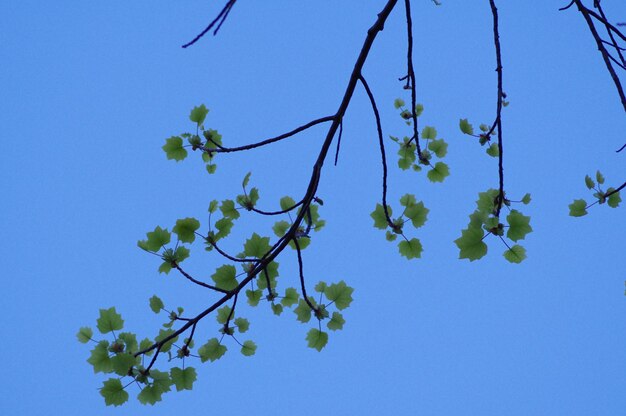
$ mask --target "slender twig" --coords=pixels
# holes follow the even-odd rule
[[[339,132],[338,137],[336,150],[334,164],[336,166],[338,161],[338,157],[340,149],[341,140],[343,131],[343,121],[341,121],[339,125]]]
[[[312,311],[317,312],[317,308],[311,303],[306,292],[305,282],[304,278],[303,269],[303,263],[301,253],[301,249],[297,239],[294,239],[293,241],[296,248],[298,262],[299,270],[299,275],[301,284],[302,296],[309,307]]]
[[[422,154],[420,146],[416,110],[416,85],[414,68],[413,63],[413,46],[412,23],[412,19],[410,5],[410,0],[405,0],[405,11],[406,17],[407,39],[407,85],[410,85],[411,91],[411,111],[413,132],[413,136],[411,140],[415,139],[418,157],[421,162],[423,155]]]
[[[209,284],[205,283],[194,278],[182,269],[176,262],[171,262],[172,266],[178,270],[184,277],[196,284],[203,287],[223,293],[228,293],[228,291]]]
[[[290,207],[283,210],[275,211],[264,211],[257,209],[253,207],[251,210],[259,214],[269,216],[278,215],[287,213],[291,211],[302,204],[304,200],[302,200]]]
[[[614,47],[621,61],[621,65],[619,64],[623,69],[626,69],[626,61],[622,52],[623,48],[620,48],[614,36],[614,32],[611,29],[609,25],[608,20],[601,6],[600,2],[597,3],[597,8],[603,20],[606,29],[610,39],[611,39],[612,43],[605,42],[613,47]]]
[[[393,229],[395,227],[390,216],[386,198],[387,196],[387,177],[388,171],[387,167],[385,150],[382,129],[379,112],[376,104],[374,96],[371,91],[368,84],[363,76],[360,75],[359,79],[363,86],[370,101],[375,117],[379,142],[379,146],[381,154],[381,159],[383,170],[383,181],[382,204],[386,220],[389,226]]]
[[[238,297],[238,293],[235,293],[233,301],[233,304],[231,308],[227,319],[224,325],[225,332],[228,332],[230,322],[234,315],[234,313],[236,306]],[[229,334],[227,335],[231,335],[233,334]]]
[[[191,41],[183,45],[182,48],[186,48],[196,43],[200,39],[217,24],[217,26],[212,35],[216,35],[219,30],[227,17],[230,11],[235,4],[236,0],[229,0],[226,4],[215,19],[199,34]]]

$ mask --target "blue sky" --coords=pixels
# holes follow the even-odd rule
[[[517,266],[502,259],[503,245],[489,241],[489,256],[478,262],[460,261],[454,241],[466,225],[478,192],[497,186],[497,163],[457,128],[459,118],[488,123],[494,118],[496,91],[489,2],[445,1],[440,8],[425,0],[414,2],[415,58],[419,101],[426,107],[419,123],[434,126],[449,145],[450,177],[442,184],[432,184],[421,174],[391,169],[389,199],[413,192],[430,210],[428,223],[416,234],[424,245],[423,259],[406,261],[373,225],[369,214],[381,197],[381,171],[374,120],[365,93],[358,89],[346,116],[339,164],[326,163],[318,195],[326,202],[321,213],[328,224],[303,254],[308,282],[344,280],[355,288],[353,305],[345,312],[346,323],[320,354],[306,347],[305,335],[311,325],[300,325],[291,311],[275,318],[267,308],[243,308],[241,313],[252,321],[249,335],[259,346],[255,357],[242,357],[234,346],[218,363],[196,364],[199,376],[192,392],[170,393],[152,409],[133,400],[139,389],[130,386],[131,401],[122,408],[106,408],[97,390],[104,379],[85,362],[90,350],[74,338],[79,326],[95,326],[99,308],[116,306],[130,329],[144,336],[156,335],[161,321],[148,309],[148,298],[157,293],[167,304],[198,313],[214,299],[177,276],[157,274],[158,260],[137,248],[135,243],[157,225],[171,228],[177,218],[198,217],[205,226],[208,201],[235,197],[244,174],[252,170],[252,184],[260,188],[262,208],[273,209],[282,195],[301,196],[325,131],[321,126],[273,147],[219,158],[217,175],[207,175],[197,155],[179,164],[167,161],[161,147],[168,136],[194,129],[187,117],[191,108],[203,102],[211,109],[205,125],[220,131],[227,145],[239,145],[270,137],[336,111],[364,36],[384,2],[238,2],[218,37],[208,37],[188,50],[181,49],[222,7],[216,2],[47,2],[26,0],[0,6],[1,114],[3,150],[0,154],[1,224],[6,236],[0,244],[4,257],[2,314],[4,371],[0,410],[14,414],[125,414],[191,412],[270,415],[297,411],[302,414],[497,415],[619,415],[626,405],[625,208],[594,207],[586,218],[569,218],[567,206],[574,198],[587,197],[583,177],[600,169],[613,185],[624,181],[624,155],[613,152],[624,143],[626,120],[615,90],[582,18],[573,10],[558,12],[559,2],[517,2],[500,5],[505,90],[511,103],[504,111],[505,183],[510,198],[530,192],[534,201],[523,209],[535,231],[524,241],[529,259]],[[363,69],[380,107],[385,136],[409,134],[393,105],[395,97],[410,98],[396,79],[405,74],[405,40],[402,9],[397,6]],[[270,224],[251,217],[239,222],[227,247],[236,253],[252,231],[272,235]],[[196,246],[187,264],[191,272],[208,278],[222,262]],[[282,287],[297,286],[296,255],[287,251],[280,261]],[[214,336],[219,327],[211,317],[197,329],[198,343]],[[614,2],[604,5],[608,15],[623,16],[626,11]],[[390,166],[396,164],[389,140]]]

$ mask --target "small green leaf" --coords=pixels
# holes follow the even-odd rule
[[[592,178],[588,175],[586,175],[585,178],[585,183],[588,189],[592,189],[595,187],[595,183]]]
[[[109,355],[109,342],[105,340],[98,342],[98,344],[91,350],[91,354],[87,361],[89,363],[93,366],[94,372],[95,373],[101,372],[106,373],[110,373],[112,370],[112,364]]]
[[[425,224],[429,210],[424,206],[423,202],[419,202],[407,207],[405,210],[404,215],[411,220],[412,223],[415,228],[419,228]]]
[[[109,405],[118,406],[123,404],[129,399],[129,394],[125,391],[120,379],[111,378],[103,383],[103,387],[100,388],[100,394],[105,398],[105,403],[108,407]]]
[[[408,259],[416,258],[420,258],[423,250],[421,243],[418,238],[413,238],[408,241],[402,240],[398,245],[399,250],[400,254]]]
[[[244,333],[248,330],[250,325],[248,320],[240,317],[241,318],[236,318],[233,323],[237,326],[239,333]]]
[[[487,252],[487,246],[482,240],[484,236],[484,232],[482,227],[471,226],[462,231],[462,236],[454,241],[460,250],[459,258],[461,259],[466,258],[472,261],[482,258]]]
[[[486,152],[489,156],[494,157],[498,157],[499,155],[499,148],[497,143],[492,143],[486,150]]]
[[[173,159],[177,161],[183,161],[187,156],[188,152],[183,146],[183,140],[181,137],[173,136],[165,140],[166,144],[161,147],[165,151],[167,159],[169,160]]]
[[[210,203],[208,210],[209,213],[213,213],[217,210],[219,203],[217,200],[212,200]]]
[[[167,261],[164,261],[160,266],[158,269],[158,272],[161,273],[169,274],[172,268],[172,266],[171,262]]]
[[[157,314],[163,309],[164,305],[162,301],[158,296],[154,295],[149,300],[149,304],[152,311]]]
[[[197,219],[188,217],[184,219],[178,219],[172,231],[177,234],[180,241],[187,243],[192,243],[195,239],[195,231],[200,228],[200,224]]]
[[[126,349],[125,347],[125,352],[134,353],[138,351],[138,346],[136,336],[135,334],[127,332],[123,332],[123,333],[118,334],[118,340],[120,340],[124,342]]]
[[[317,351],[321,351],[326,345],[328,341],[328,334],[313,327],[307,334],[306,339],[308,342],[308,346],[317,350]]]
[[[216,269],[215,273],[210,277],[215,283],[218,288],[225,290],[232,290],[236,288],[238,284],[236,277],[236,270],[234,266],[230,265],[224,265]]]
[[[260,290],[246,290],[246,295],[248,299],[248,304],[252,306],[257,306],[262,296],[262,291]]]
[[[220,344],[217,338],[211,338],[208,342],[198,349],[198,354],[200,357],[202,362],[209,360],[213,362],[223,356],[227,350],[226,346]]]
[[[171,379],[175,385],[177,391],[186,390],[192,390],[193,384],[196,380],[197,376],[195,368],[189,367],[182,369],[177,367],[173,367],[170,371],[170,375]]]
[[[437,157],[442,158],[446,156],[447,152],[448,144],[442,139],[432,140],[428,145],[428,149],[435,153]]]
[[[610,195],[607,200],[608,205],[612,208],[617,208],[622,200],[619,191],[615,193]],[[610,193],[610,192],[614,191],[614,188],[609,188],[606,193]]]
[[[532,231],[532,228],[529,224],[530,220],[530,216],[525,216],[520,212],[514,209],[507,215],[507,220],[509,227],[507,233],[507,238],[517,242],[518,241],[524,239],[526,235]]]
[[[158,402],[162,400],[162,395],[164,392],[161,388],[155,385],[146,385],[141,391],[137,397],[140,403],[153,405]]]
[[[271,248],[269,241],[269,237],[260,237],[258,234],[254,233],[249,239],[247,239],[244,245],[244,256],[249,257],[262,258]]]
[[[274,314],[278,316],[279,316],[282,314],[283,310],[283,305],[281,304],[276,304],[272,303],[271,306],[271,308]]]
[[[343,329],[343,324],[344,326],[345,321],[341,313],[337,312],[333,312],[331,319],[328,321],[327,325],[328,329],[332,330],[334,331]]]
[[[167,338],[172,335],[175,331],[171,329],[165,329],[167,330],[160,329],[159,331],[159,335],[155,337],[155,343],[159,343]],[[160,352],[168,352],[171,348],[173,343],[174,343],[178,340],[178,336],[176,336],[164,343],[160,350]]]
[[[328,286],[324,289],[324,294],[330,302],[334,302],[337,309],[342,310],[348,307],[352,301],[352,294],[354,289],[350,287],[342,280],[340,282],[332,284]]]
[[[496,199],[499,195],[499,191],[495,189],[490,189],[486,191],[479,193],[479,198],[476,202],[477,206],[479,212],[484,213],[491,214],[495,211],[495,207]]]
[[[526,193],[522,199],[521,202],[526,205],[530,203],[531,201],[531,195],[530,193]]]
[[[436,139],[437,134],[437,130],[433,127],[429,126],[425,126],[422,130],[422,139]]]
[[[194,107],[191,112],[189,117],[191,121],[196,123],[199,125],[203,123],[209,111],[203,103],[202,105]]]
[[[135,365],[137,364],[137,358],[132,355],[132,354],[124,352],[124,353],[117,354],[111,357],[111,363],[113,371],[120,376],[125,376],[129,374],[129,370]]]
[[[374,211],[369,215],[374,221],[374,227],[381,229],[386,229],[388,225],[383,206],[377,203]],[[390,206],[387,206],[389,216],[393,215],[392,214],[392,210]]]
[[[229,217],[225,217],[215,222],[215,228],[219,231],[213,235],[214,241],[218,241],[223,238],[229,235],[234,225],[233,220]]]
[[[216,172],[217,166],[216,164],[207,164],[206,167],[207,172],[210,174],[214,174]]]
[[[284,211],[293,208],[296,204],[296,203],[291,197],[287,196],[286,196],[280,199],[280,209]]]
[[[297,320],[303,323],[304,323],[308,322],[311,318],[311,309],[304,299],[300,299],[298,305],[294,310],[294,312],[297,316]]]
[[[422,104],[416,104],[415,109],[416,118],[417,117],[419,117],[423,112],[424,108]]]
[[[289,228],[290,228],[291,224],[286,221],[277,221],[272,228],[276,236],[280,237],[284,236]]]
[[[579,200],[574,200],[574,202],[568,206],[570,210],[569,215],[575,217],[580,217],[586,215],[587,213],[586,209],[587,205],[586,201],[582,199],[577,199]]]
[[[157,226],[154,231],[147,233],[147,240],[141,240],[138,242],[138,246],[143,249],[148,251],[155,252],[160,251],[162,247],[170,242],[171,235],[167,229],[162,229],[161,227]]]
[[[251,356],[255,354],[257,348],[256,344],[253,341],[249,340],[244,342],[241,348],[241,353],[245,356]]]
[[[599,185],[600,184],[604,184],[605,180],[604,176],[602,175],[600,171],[597,171],[596,174],[596,179]]]
[[[116,330],[121,330],[123,327],[123,320],[120,314],[116,313],[115,307],[112,307],[108,309],[100,309],[100,315],[97,321],[97,327],[99,331],[103,334]]]
[[[221,324],[226,324],[231,313],[231,307],[227,306],[223,306],[222,308],[218,309],[216,317],[217,322]]]
[[[290,307],[297,303],[299,299],[299,295],[296,289],[294,288],[288,288],[285,290],[285,294],[281,300],[281,304],[286,307]]]
[[[446,177],[449,176],[449,170],[448,165],[442,162],[437,162],[433,168],[428,171],[427,175],[428,179],[432,182],[443,182]]]
[[[467,119],[460,119],[459,124],[460,129],[464,134],[473,135],[473,126],[469,123]]]
[[[81,327],[76,335],[80,343],[87,343],[88,341],[92,339],[93,334],[93,330],[91,328],[87,327]]]
[[[398,98],[394,100],[394,106],[397,110],[398,109],[404,106],[405,104],[404,100]]]
[[[508,249],[504,253],[505,259],[512,263],[521,263],[526,257],[526,251],[521,245],[515,245]]]
[[[251,172],[248,172],[245,176],[242,182],[242,187],[245,189],[249,183],[250,178],[251,176]]]
[[[222,201],[220,208],[220,210],[224,216],[224,217],[234,219],[232,220],[239,218],[240,214],[238,210],[237,210],[235,206],[235,201],[229,199],[227,200]]]

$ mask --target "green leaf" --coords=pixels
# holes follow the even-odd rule
[[[398,109],[404,106],[405,104],[404,100],[398,98],[394,100],[394,106],[397,110]]]
[[[408,138],[404,138],[405,142],[400,145],[400,149],[398,150],[398,154],[400,158],[398,162],[398,166],[403,170],[407,170],[415,161],[417,156],[416,155],[416,146],[414,143],[408,144]]]
[[[437,130],[433,127],[429,126],[425,126],[422,130],[422,139],[436,139],[437,134]]]
[[[420,258],[423,250],[420,240],[416,238],[412,238],[412,239],[408,241],[402,240],[398,245],[399,250],[400,254],[408,259],[416,258]]]
[[[139,347],[139,351],[142,351],[152,346],[153,345],[153,341],[152,340],[148,338],[145,338],[140,342]],[[154,350],[148,351],[150,352],[145,353],[146,356],[150,356],[153,354]]]
[[[169,274],[172,268],[172,266],[171,262],[165,261],[160,265],[159,269],[158,267],[158,272],[161,273]]]
[[[260,290],[246,290],[246,295],[248,299],[248,304],[252,306],[257,306],[262,296],[262,291]]]
[[[467,119],[460,119],[459,124],[460,129],[464,134],[473,135],[473,126],[469,123]]]
[[[137,397],[140,403],[153,405],[157,402],[162,401],[162,395],[164,392],[159,386],[153,385],[146,385],[141,391]]]
[[[432,140],[428,145],[428,149],[436,154],[437,157],[442,158],[446,156],[447,152],[448,144],[442,139]]]
[[[87,361],[89,363],[93,366],[94,372],[95,373],[101,372],[106,373],[110,373],[112,370],[112,364],[109,355],[109,342],[105,340],[98,342],[98,344],[91,350],[91,354]]]
[[[342,310],[348,307],[352,301],[352,294],[354,289],[350,287],[342,280],[340,282],[332,284],[328,286],[324,289],[324,294],[330,301],[334,302],[337,309]]]
[[[580,217],[586,215],[587,213],[586,209],[587,205],[586,201],[582,199],[577,199],[579,200],[574,200],[574,202],[568,206],[570,210],[569,215],[575,217]]]
[[[147,240],[141,240],[138,242],[138,246],[143,249],[148,251],[155,252],[160,251],[162,247],[170,242],[171,236],[168,230],[157,226],[154,231],[147,233]]]
[[[149,299],[149,304],[152,311],[157,314],[163,309],[164,305],[162,301],[158,296],[154,295]]]
[[[343,329],[343,326],[345,322],[341,313],[337,312],[333,312],[331,319],[328,321],[327,325],[328,329],[332,330],[334,331]]]
[[[209,129],[203,132],[203,134],[206,140],[207,138],[207,143],[222,145],[223,144],[222,139],[222,135],[218,133],[218,131],[213,129]],[[207,154],[203,153],[203,156]]]
[[[223,200],[220,207],[220,211],[221,211],[225,218],[237,219],[241,216],[240,215],[239,211],[236,209],[234,200]]]
[[[423,112],[424,108],[422,104],[416,104],[415,109],[416,118],[417,117],[419,117]]]
[[[226,324],[230,315],[232,309],[228,306],[223,306],[222,308],[218,309],[216,317],[217,322],[221,324]]]
[[[308,346],[317,350],[320,351],[324,348],[328,341],[328,334],[313,327],[307,334],[306,339],[308,342]]]
[[[272,228],[276,236],[280,237],[284,236],[291,225],[291,224],[286,221],[277,221]]]
[[[175,331],[171,329],[167,329],[165,330],[161,329],[159,330],[159,334],[155,339],[155,343],[158,343],[162,341],[174,333]],[[163,344],[161,348],[160,352],[168,352],[171,348],[173,343],[174,343],[178,340],[178,336],[176,336]]]
[[[526,193],[522,199],[521,202],[526,205],[530,203],[531,201],[531,195],[530,193]]]
[[[320,281],[315,285],[314,290],[319,293],[324,293],[327,287],[327,285],[324,281]]]
[[[258,288],[262,290],[267,289],[267,278],[269,278],[271,287],[273,288],[276,287],[276,278],[278,275],[278,269],[279,263],[273,261],[273,262],[269,263],[265,270],[259,276],[256,281],[257,281]],[[264,275],[267,271],[267,277]]]
[[[81,327],[76,335],[80,343],[87,343],[88,341],[92,339],[93,334],[93,330],[91,328],[87,327]]]
[[[622,200],[619,191],[615,193],[610,195],[607,200],[608,205],[612,208],[617,208]],[[607,194],[613,191],[614,189],[615,188],[610,188],[607,190]]]
[[[208,342],[198,349],[198,354],[200,357],[202,362],[209,360],[213,362],[220,358],[224,355],[227,350],[226,346],[220,344],[217,338],[211,338]]]
[[[259,197],[258,189],[255,187],[253,187],[250,191],[248,195],[248,197],[253,207],[254,206],[255,206],[258,201]]]
[[[168,160],[174,159],[178,162],[184,160],[187,156],[188,152],[183,146],[183,140],[181,137],[173,136],[165,140],[166,144],[161,147],[165,152]]]
[[[132,354],[124,352],[124,353],[117,354],[111,357],[111,363],[113,371],[120,376],[126,376],[129,374],[129,370],[135,365],[137,364],[137,358],[132,355]]]
[[[374,211],[369,215],[374,221],[374,227],[381,229],[386,229],[388,225],[383,206],[377,203]],[[389,216],[393,215],[392,214],[392,210],[390,206],[387,206]]]
[[[203,123],[209,111],[203,103],[202,105],[194,107],[191,112],[189,117],[191,121],[196,123],[199,125]]]
[[[254,233],[249,239],[247,239],[244,245],[244,255],[247,257],[262,258],[271,248],[269,241],[269,237],[260,237],[258,234]]]
[[[507,233],[507,237],[512,240],[517,241],[524,239],[526,235],[532,231],[532,228],[529,224],[530,220],[530,216],[525,216],[520,212],[516,210],[511,210],[507,217],[507,221],[509,226]]]
[[[237,326],[239,333],[244,333],[248,330],[250,325],[248,320],[240,317],[241,318],[236,318],[233,323]]]
[[[253,341],[249,340],[244,342],[241,348],[241,353],[245,356],[251,356],[255,354],[257,348],[256,344]]]
[[[136,335],[132,333],[127,332],[123,332],[123,333],[118,334],[118,340],[120,340],[124,342],[125,346],[125,352],[132,353],[134,353],[138,351],[138,347]]]
[[[486,191],[479,193],[479,198],[476,202],[477,206],[479,212],[491,214],[495,211],[495,201],[499,194],[499,191],[495,189],[490,189]]]
[[[595,187],[595,183],[592,178],[588,175],[586,175],[585,178],[585,183],[588,189],[592,189]]]
[[[603,176],[599,170],[596,173],[596,179],[599,185],[600,184],[604,184],[605,180],[604,176]]]
[[[244,189],[248,186],[251,175],[251,172],[248,172],[245,176],[242,182],[242,186]]]
[[[177,391],[186,390],[192,390],[193,384],[196,380],[197,376],[195,368],[191,367],[188,367],[184,369],[181,369],[177,367],[172,367],[170,373],[171,379],[175,385]]]
[[[411,220],[412,223],[415,228],[419,228],[425,224],[429,210],[424,206],[423,202],[419,202],[407,207],[405,210],[404,215]]]
[[[280,207],[282,211],[287,210],[293,208],[296,204],[296,203],[291,197],[287,196],[286,196],[280,199]]]
[[[428,179],[432,182],[443,182],[446,177],[449,176],[449,169],[448,165],[442,162],[437,162],[433,168],[428,171],[427,175]]]
[[[486,152],[489,156],[494,157],[494,158],[499,156],[499,148],[497,143],[492,143],[486,150]]]
[[[219,220],[215,222],[215,227],[218,231],[216,234],[212,235],[214,241],[218,241],[223,238],[229,235],[234,225],[233,220],[230,218],[226,217]]]
[[[294,288],[288,288],[285,290],[285,294],[284,296],[281,300],[281,304],[286,307],[290,307],[297,303],[299,299],[299,295],[296,289]]]
[[[238,283],[236,279],[236,270],[234,266],[230,265],[224,265],[216,269],[215,273],[210,277],[215,283],[218,288],[229,291],[234,289],[237,287]]]
[[[487,246],[482,240],[484,236],[484,232],[482,227],[471,226],[462,231],[462,236],[454,241],[460,250],[459,258],[461,259],[466,258],[472,261],[482,258],[487,252]]]
[[[280,316],[284,310],[282,304],[276,304],[272,303],[271,306],[271,308],[274,314],[278,316]]]
[[[103,387],[100,388],[100,394],[105,398],[105,403],[108,407],[109,405],[118,406],[123,404],[129,399],[129,394],[125,391],[120,379],[111,378],[103,383]]]
[[[214,174],[216,172],[217,166],[216,164],[207,164],[206,167],[207,172],[210,174]]]
[[[172,231],[178,235],[178,239],[182,242],[188,243],[192,243],[195,239],[195,231],[200,228],[200,224],[198,220],[194,218],[189,217],[184,219],[178,219]]]
[[[297,316],[297,320],[303,323],[304,323],[308,322],[311,318],[311,309],[304,299],[300,299],[298,305],[294,310],[294,312]]]
[[[526,251],[521,245],[515,245],[508,249],[504,253],[505,259],[512,263],[521,263],[526,257]]]
[[[212,200],[210,203],[208,210],[209,213],[213,213],[217,210],[219,203],[217,200]]]
[[[116,313],[115,307],[112,307],[108,309],[100,309],[100,315],[97,321],[97,327],[99,331],[103,334],[116,330],[121,330],[123,327],[123,320],[120,314]]]

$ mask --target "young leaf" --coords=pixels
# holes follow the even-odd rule
[[[600,171],[597,171],[596,174],[596,179],[599,185],[600,184],[604,184],[605,180],[604,176],[602,175]]]
[[[127,392],[124,389],[119,379],[111,378],[109,380],[105,381],[100,389],[100,394],[104,397],[106,406],[114,405],[112,406],[118,406],[124,404],[128,400],[129,396]]]
[[[446,156],[447,152],[448,144],[442,139],[432,140],[428,145],[428,149],[435,153],[437,157],[442,158]]]
[[[297,320],[303,323],[304,323],[308,322],[311,318],[311,309],[304,299],[300,299],[298,305],[294,310],[294,312],[297,316]]]
[[[425,126],[422,130],[422,139],[436,139],[437,134],[437,130],[433,127],[429,126]]]
[[[215,273],[210,277],[215,283],[218,288],[225,290],[232,290],[236,288],[238,284],[236,277],[236,270],[234,266],[230,265],[223,265],[217,269]]]
[[[229,217],[225,217],[215,222],[215,227],[218,231],[213,237],[214,241],[218,241],[223,238],[229,235],[234,225],[233,220]]]
[[[386,229],[388,225],[383,206],[377,203],[374,211],[369,215],[374,221],[374,227],[381,229]],[[392,214],[392,210],[390,206],[387,206],[389,216],[393,215]]]
[[[398,109],[404,106],[405,104],[404,100],[398,98],[394,100],[394,106],[397,110]]]
[[[424,108],[422,104],[416,104],[415,109],[416,118],[417,117],[419,117],[423,112]]]
[[[76,336],[81,343],[86,343],[90,340],[91,340],[93,335],[93,331],[91,328],[87,327],[81,327]]]
[[[177,391],[186,390],[192,390],[193,384],[197,377],[196,370],[192,367],[188,367],[184,369],[181,369],[177,367],[173,367],[170,371],[170,375],[171,379],[175,385]]]
[[[529,225],[530,218],[529,216],[525,216],[518,211],[513,209],[507,216],[507,220],[509,227],[507,233],[507,238],[517,242],[518,241],[524,239],[526,235],[532,231],[532,227]]]
[[[158,402],[162,400],[162,394],[165,392],[162,389],[155,385],[146,385],[137,396],[138,400],[143,404],[148,404],[153,405]]]
[[[469,123],[467,119],[460,119],[459,124],[460,129],[464,134],[473,135],[473,126]]]
[[[159,335],[155,337],[155,343],[159,343],[167,338],[172,335],[175,331],[171,329],[165,329],[167,330],[160,329],[159,331]],[[161,348],[160,352],[168,352],[171,348],[174,343],[178,340],[178,336],[176,336],[164,343],[162,347]]]
[[[178,235],[178,239],[182,242],[188,243],[192,243],[195,239],[195,231],[200,228],[200,224],[197,219],[189,217],[184,219],[178,219],[172,231]]]
[[[247,239],[244,245],[244,255],[247,257],[251,257],[262,258],[271,248],[269,241],[269,237],[260,237],[258,234],[254,233],[249,239]]]
[[[620,195],[620,191],[610,195],[607,200],[608,205],[612,208],[617,208],[622,200]],[[610,188],[607,190],[607,194],[613,191],[614,189],[615,188]]]
[[[125,352],[132,353],[134,353],[138,351],[138,347],[136,335],[134,333],[124,332],[119,334],[118,335],[118,340],[122,340],[125,345]]]
[[[219,202],[216,200],[212,200],[210,203],[208,210],[209,213],[213,213],[217,210]]]
[[[111,359],[112,370],[120,376],[125,376],[129,374],[129,370],[135,365],[137,364],[137,358],[132,355],[132,354],[124,352],[119,354],[114,355]]]
[[[248,320],[240,317],[241,318],[237,318],[234,320],[234,324],[238,327],[237,328],[240,333],[244,333],[248,330],[250,325]]]
[[[98,342],[98,344],[91,350],[91,354],[87,361],[89,363],[93,366],[94,372],[95,373],[101,372],[106,373],[110,373],[112,370],[112,364],[110,359],[108,350],[109,346],[109,342],[105,340]]]
[[[526,205],[530,203],[531,201],[531,195],[530,193],[526,193],[522,199],[521,202]]]
[[[405,210],[404,215],[411,220],[412,223],[415,228],[419,228],[425,224],[429,211],[424,205],[421,201],[420,202],[407,207]]]
[[[290,307],[297,303],[298,303],[299,295],[296,289],[294,288],[288,288],[285,290],[285,294],[281,300],[281,304],[286,307]]]
[[[333,330],[333,331],[340,330],[342,329],[345,322],[341,313],[337,312],[333,312],[331,319],[328,321],[327,325],[328,329]]]
[[[428,171],[427,175],[428,179],[432,182],[443,182],[446,177],[449,176],[449,170],[448,165],[442,162],[437,162],[433,168]]]
[[[346,284],[343,280],[339,282],[332,284],[328,286],[324,289],[324,294],[330,302],[334,302],[337,309],[342,310],[348,307],[352,301],[352,294],[354,289],[346,285]]]
[[[248,172],[245,176],[242,182],[242,186],[245,190],[249,182],[251,176],[251,172]]]
[[[183,146],[183,139],[177,136],[173,136],[165,140],[166,144],[161,147],[165,152],[168,160],[174,159],[178,162],[184,160],[187,156],[188,152]]]
[[[512,263],[521,263],[526,257],[526,251],[521,245],[515,245],[508,249],[504,253],[505,259]]]
[[[240,213],[239,212],[236,208],[235,206],[235,202],[232,200],[225,200],[221,202],[220,210],[225,218],[230,218],[234,220],[240,217]]]
[[[492,143],[486,150],[486,152],[489,156],[494,157],[494,158],[499,156],[499,148],[497,143]]]
[[[220,344],[217,338],[211,338],[208,342],[198,349],[198,354],[200,357],[202,362],[206,362],[208,359],[212,362],[220,358],[224,355],[227,350],[226,346]]]
[[[317,350],[320,351],[324,348],[327,343],[328,339],[328,334],[313,327],[308,333],[306,339],[308,342],[308,346]]]
[[[160,251],[162,247],[170,242],[171,236],[168,230],[157,226],[154,231],[147,233],[147,240],[141,240],[138,242],[138,246],[143,249],[148,251],[155,252]]]
[[[162,301],[158,296],[154,295],[149,299],[149,303],[150,307],[153,312],[158,314],[164,306],[163,302]]]
[[[588,175],[586,175],[585,178],[585,183],[588,189],[592,189],[595,187],[595,183],[592,178]]]
[[[194,107],[191,112],[189,117],[191,121],[196,123],[199,125],[203,123],[209,111],[203,103],[202,105]]]
[[[121,330],[123,327],[123,320],[120,314],[116,313],[115,307],[112,307],[108,309],[100,309],[100,315],[97,321],[97,327],[99,331],[103,334],[116,330]]]
[[[459,258],[461,259],[466,258],[472,261],[482,258],[487,252],[487,246],[482,240],[484,236],[484,232],[482,227],[471,226],[462,231],[462,236],[454,241],[460,250]]]
[[[574,202],[568,206],[570,210],[569,215],[575,217],[580,217],[586,215],[587,213],[586,209],[587,205],[586,201],[582,199],[577,199],[579,200],[574,200]]]
[[[218,323],[222,324],[226,324],[230,315],[231,311],[231,307],[227,306],[223,306],[222,308],[218,309],[216,316],[216,319]]]
[[[271,306],[271,308],[273,312],[275,315],[280,316],[282,313],[284,309],[282,304],[278,304],[272,303]]]
[[[248,304],[252,306],[257,306],[262,296],[262,291],[260,290],[246,290],[246,295],[248,300]]]
[[[245,356],[251,356],[255,354],[257,348],[256,344],[253,341],[249,340],[245,341],[241,348],[241,353]]]
[[[420,258],[423,250],[421,243],[418,238],[413,238],[408,241],[402,240],[398,245],[399,250],[400,254],[408,259],[416,258]]]

